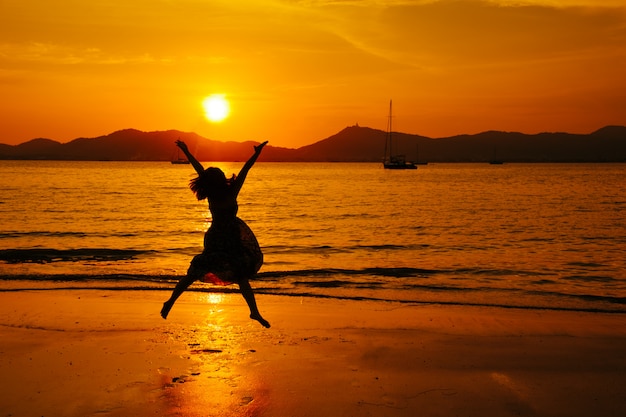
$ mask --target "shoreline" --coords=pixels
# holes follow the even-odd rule
[[[259,294],[257,298],[262,313],[273,325],[267,330],[248,318],[247,309],[239,294],[194,292],[184,294],[166,321],[158,315],[165,294],[162,290],[122,291],[99,289],[40,291],[41,290],[0,291],[0,370],[2,378],[1,416],[165,415],[170,416],[313,416],[326,415],[413,416],[417,414],[433,416],[555,416],[622,415],[626,413],[624,390],[626,383],[626,317],[621,314],[440,305],[290,297]]]
[[[559,294],[547,293],[543,295],[534,294],[530,297],[523,294],[506,294],[507,289],[502,289],[502,293],[497,295],[497,299],[516,300],[509,304],[502,302],[490,302],[483,298],[468,297],[462,289],[449,289],[450,294],[442,293],[434,295],[424,287],[421,292],[416,289],[411,292],[420,293],[420,299],[403,298],[402,290],[396,293],[399,297],[393,299],[378,297],[371,293],[355,294],[349,290],[332,287],[326,288],[320,287],[318,292],[307,291],[293,292],[289,289],[282,290],[265,286],[263,279],[254,279],[252,283],[257,295],[315,300],[325,300],[365,302],[396,303],[407,306],[472,307],[535,311],[556,311],[607,314],[626,314],[626,309],[623,297],[613,297],[594,295]],[[114,279],[107,279],[111,276],[75,274],[76,275],[10,275],[0,276],[0,292],[45,291],[109,291],[148,292],[157,291],[170,293],[180,275],[156,276],[160,279],[150,279],[145,276],[122,275],[114,274]],[[218,286],[197,282],[186,292],[200,294],[239,294],[239,290],[234,286]],[[562,297],[572,297],[576,302],[565,302]],[[382,296],[390,294],[381,291]]]

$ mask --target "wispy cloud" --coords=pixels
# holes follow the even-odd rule
[[[117,54],[108,54],[96,47],[88,48],[80,48],[73,45],[64,45],[41,42],[32,42],[28,43],[6,43],[0,44],[0,59],[5,62],[10,62],[14,64],[24,63],[29,64],[54,65],[109,65],[170,63],[172,59],[165,57],[156,57],[147,53],[131,56],[124,56]]]

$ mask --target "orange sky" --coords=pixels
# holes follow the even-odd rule
[[[389,99],[394,99],[394,130],[437,137],[495,129],[521,132],[560,131],[587,133],[609,124],[626,125],[626,3],[622,0],[414,0],[236,0],[27,0],[0,0],[0,143],[17,144],[40,136],[64,142],[80,137],[95,137],[126,128],[193,131],[214,140],[269,140],[273,146],[297,147],[319,141],[354,123],[385,130]],[[202,99],[211,93],[224,93],[231,103],[231,116],[224,122],[215,125],[203,119]]]

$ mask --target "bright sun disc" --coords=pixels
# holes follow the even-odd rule
[[[230,112],[230,106],[227,100],[224,95],[220,94],[214,94],[209,96],[203,100],[202,105],[204,109],[206,118],[212,122],[220,122],[228,116]]]

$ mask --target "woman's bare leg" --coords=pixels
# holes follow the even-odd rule
[[[163,305],[161,312],[161,316],[166,319],[171,309],[176,301],[179,297],[196,279],[191,277],[189,273],[186,276],[182,277],[176,285],[173,291],[171,296]]]
[[[249,307],[250,311],[250,318],[257,321],[266,328],[270,328],[270,323],[263,318],[258,310],[254,294],[249,282],[248,279],[241,279],[238,283],[242,294]]]

